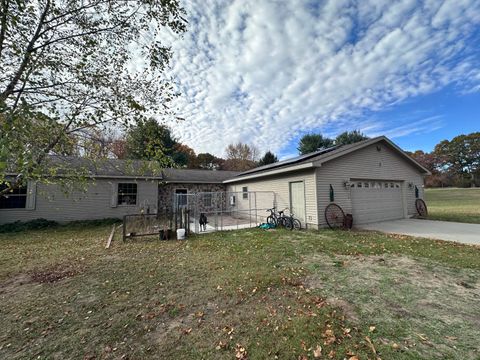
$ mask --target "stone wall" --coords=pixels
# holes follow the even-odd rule
[[[173,183],[169,183],[167,184],[160,184],[158,192],[158,208],[160,212],[171,212],[173,209],[174,195],[177,189],[186,189],[188,194],[193,193],[216,192],[223,192],[226,190],[226,186],[222,184],[195,184]],[[216,203],[216,198],[222,198],[219,196],[212,196],[211,206],[206,206],[210,204],[204,202],[201,198],[197,203],[201,212],[207,212],[214,208],[221,206],[221,205]]]

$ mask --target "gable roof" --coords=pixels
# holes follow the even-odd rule
[[[220,183],[239,174],[240,172],[215,170],[189,169],[159,168],[154,161],[138,160],[100,159],[94,161],[87,158],[67,156],[49,156],[48,161],[55,168],[56,174],[53,176],[71,176],[76,170],[82,175],[93,178],[134,179],[142,179],[159,180],[167,182],[190,183]],[[7,175],[18,175],[12,168]],[[48,162],[46,167],[48,170]]]
[[[404,152],[404,151],[385,136],[380,136],[352,144],[336,146],[303,155],[290,159],[271,164],[246,171],[239,174],[235,177],[224,181],[226,183],[231,183],[244,180],[267,176],[281,173],[315,167],[314,162],[318,165],[363,148],[376,143],[383,141],[387,142],[390,146],[414,166],[427,176],[431,173],[428,170]]]

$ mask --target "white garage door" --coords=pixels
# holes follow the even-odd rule
[[[362,224],[372,222],[399,219],[404,217],[401,182],[392,182],[368,180],[361,181],[353,181],[351,184],[351,196],[353,211],[353,216],[354,224]]]

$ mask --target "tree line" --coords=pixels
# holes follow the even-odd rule
[[[85,130],[80,138],[72,138],[69,144],[63,147],[62,155],[87,157],[94,159],[108,158],[140,160],[149,160],[159,162],[162,167],[171,167],[212,170],[228,170],[243,171],[278,161],[278,157],[269,150],[262,156],[255,146],[239,142],[228,145],[225,150],[225,157],[219,157],[207,152],[198,154],[188,145],[181,143],[168,126],[159,123],[154,119],[140,120],[121,134],[117,134],[96,130]]]
[[[82,137],[73,139],[69,145],[64,146],[62,155],[83,156],[94,159],[109,158],[143,160],[153,160],[159,162],[164,167],[172,167],[196,169],[244,171],[258,167],[278,162],[278,157],[272,151],[268,151],[263,154],[253,145],[240,142],[229,144],[225,149],[225,157],[219,157],[207,152],[198,154],[189,146],[180,142],[169,127],[153,119],[141,120],[122,134],[110,134],[96,130],[85,130]],[[349,144],[367,139],[367,137],[358,130],[344,132],[332,139],[319,134],[310,133],[303,136],[300,140],[297,148],[300,155],[306,154],[334,146]]]
[[[444,140],[438,143],[431,152],[425,152],[421,150],[407,153],[430,171],[432,175],[426,177],[425,184],[428,187],[469,187],[480,186],[480,132],[476,132],[465,135],[459,135],[450,140]]]

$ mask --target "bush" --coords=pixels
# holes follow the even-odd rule
[[[18,221],[11,223],[0,225],[0,233],[20,232],[22,231],[48,228],[55,227],[59,225],[57,222],[41,218],[33,220],[24,222]]]
[[[87,220],[83,220],[73,221],[66,224],[64,225],[67,226],[74,226],[89,227],[98,226],[111,225],[122,222],[122,219],[114,218],[102,218],[104,219]]]
[[[0,233],[11,233],[24,231],[29,230],[34,230],[57,227],[61,226],[76,227],[88,227],[110,225],[121,222],[123,220],[116,218],[108,218],[92,220],[87,220],[75,221],[69,222],[65,224],[60,224],[55,221],[54,221],[41,218],[33,220],[24,222],[18,221],[11,223],[0,225]]]

